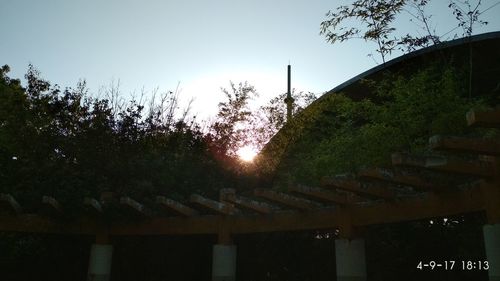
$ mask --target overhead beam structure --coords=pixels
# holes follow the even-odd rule
[[[237,212],[237,209],[231,204],[216,201],[202,196],[197,194],[193,194],[190,198],[190,202],[196,204],[214,212],[224,215],[229,215],[233,214]]]
[[[393,170],[377,168],[372,169],[366,169],[359,172],[358,176],[362,178],[367,178],[394,184],[399,184],[409,186],[417,190],[422,191],[427,191],[438,192],[448,190],[452,187],[450,186],[444,186],[438,185],[422,178],[416,175],[406,174]]]
[[[290,195],[282,192],[278,192],[273,190],[267,189],[254,189],[254,195],[260,197],[264,198],[268,200],[276,202],[286,206],[305,211],[315,209],[319,207],[319,204],[306,199]]]
[[[7,194],[1,193],[0,196],[0,203],[2,203],[2,205],[6,205],[10,210],[16,214],[21,214],[23,211],[20,205],[16,200],[11,194]]]
[[[144,205],[133,199],[129,197],[125,196],[124,196],[120,198],[120,203],[121,205],[126,207],[131,210],[137,214],[144,216],[148,216],[152,215],[151,211],[144,206]]]
[[[293,185],[289,187],[289,191],[312,197],[319,200],[337,204],[340,205],[349,205],[357,203],[362,201],[362,199],[354,195],[350,196],[346,194],[341,194],[328,190],[320,188],[315,187],[311,187],[303,185]]]
[[[474,160],[468,161],[457,159],[452,159],[442,156],[429,156],[425,157],[419,156],[415,156],[403,153],[394,153],[392,156],[392,164],[396,166],[409,166],[429,169],[439,171],[482,177],[490,178],[495,175],[495,168],[493,163],[489,161]]]
[[[199,214],[197,211],[181,203],[165,197],[163,196],[157,196],[156,199],[156,203],[160,204],[162,207],[168,210],[187,217],[191,216],[195,216]]]
[[[87,208],[96,214],[102,214],[103,212],[103,208],[100,202],[97,200],[93,198],[87,197],[85,197],[83,203]]]
[[[370,185],[362,184],[359,180],[353,179],[344,179],[332,177],[324,177],[321,182],[321,186],[327,187],[334,188],[347,191],[366,197],[377,199],[391,199],[395,198],[394,192],[386,188],[379,186]]]
[[[429,144],[431,149],[438,150],[452,151],[460,152],[464,152],[476,154],[482,154],[487,155],[500,156],[500,139],[486,139],[472,138],[452,137],[434,136],[429,139]]]
[[[42,199],[42,204],[48,208],[46,209],[50,212],[52,212],[58,214],[62,214],[63,212],[63,208],[62,208],[60,203],[53,197],[49,196],[43,196]]]
[[[223,202],[228,202],[239,206],[246,209],[262,214],[270,214],[273,210],[278,208],[274,207],[274,209],[271,205],[266,203],[257,201],[252,199],[236,195],[236,190],[227,188],[220,190],[220,200]]]
[[[473,110],[469,111],[466,115],[467,124],[470,126],[476,127],[491,128],[500,128],[500,110],[497,106],[497,108],[491,111],[479,111]]]

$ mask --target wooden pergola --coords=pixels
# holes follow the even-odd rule
[[[293,184],[285,191],[269,189],[255,189],[253,194],[242,196],[233,189],[221,189],[218,200],[192,194],[187,202],[179,202],[163,196],[158,196],[153,200],[157,206],[147,205],[125,196],[117,198],[109,194],[102,194],[101,198],[81,198],[87,212],[78,219],[68,221],[58,219],[65,211],[64,203],[50,196],[43,196],[41,203],[45,208],[44,213],[30,214],[25,212],[14,196],[0,193],[0,231],[96,235],[96,244],[108,244],[108,236],[125,235],[217,234],[220,245],[231,245],[231,234],[301,230],[337,229],[340,239],[355,239],[360,228],[369,225],[391,223],[437,217],[443,217],[474,212],[485,212],[489,224],[500,225],[500,178],[499,173],[500,139],[492,139],[434,136],[428,142],[435,154],[419,156],[402,153],[393,153],[391,167],[366,169],[353,176],[337,176],[324,178],[318,187]],[[469,127],[500,128],[500,107],[492,111],[470,111],[466,117]],[[129,222],[115,222],[102,219],[110,208],[134,213],[140,218]],[[492,260],[499,272],[500,260]],[[217,261],[214,248],[214,271]],[[214,272],[214,280],[219,280]]]

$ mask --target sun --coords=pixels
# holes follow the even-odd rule
[[[252,162],[257,154],[257,150],[251,146],[245,146],[237,150],[237,154],[240,159],[246,162]]]

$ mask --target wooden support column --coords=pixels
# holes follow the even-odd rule
[[[337,281],[367,281],[366,272],[365,245],[364,239],[337,239],[335,241],[336,263]]]
[[[236,272],[236,246],[234,245],[217,244],[213,246],[212,274],[212,281],[234,281]]]
[[[222,218],[219,222],[218,240],[217,244],[213,246],[212,269],[212,281],[235,281],[236,265],[236,245],[234,245],[232,240],[231,233],[226,220]]]
[[[500,281],[500,222],[495,224],[488,224],[483,226],[484,243],[486,255],[486,259],[488,262],[489,268],[488,273],[490,281]],[[484,267],[484,264],[480,265]]]
[[[483,182],[481,186],[481,190],[484,203],[484,207],[487,218],[487,224],[483,226],[483,232],[485,252],[489,267],[488,273],[490,281],[500,281],[500,183],[497,181],[492,181],[490,182]]]
[[[101,231],[96,234],[96,243],[92,245],[89,260],[89,265],[87,281],[109,281],[110,279],[112,259],[113,247],[109,242],[107,231]]]

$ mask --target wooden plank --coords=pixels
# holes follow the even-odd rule
[[[419,156],[414,156],[402,153],[394,153],[392,156],[392,164],[398,166],[410,166],[423,168],[452,173],[456,173],[469,175],[488,178],[494,177],[495,173],[495,167],[492,161],[482,161],[478,160],[472,161],[468,161],[457,159],[451,159],[441,156],[429,156],[425,157]]]
[[[342,227],[346,221],[351,222],[353,226],[363,226],[376,224],[391,223],[462,214],[471,212],[484,211],[488,204],[482,190],[486,187],[480,186],[475,186],[461,191],[439,194],[428,193],[424,196],[388,202],[383,202],[370,205],[352,205],[345,208],[326,209],[324,208],[312,210],[308,212],[276,212],[271,215],[207,216],[153,218],[146,220],[115,223],[109,224],[108,235],[160,235],[177,234],[181,235],[196,234],[218,234],[221,228],[228,229],[232,233],[248,233],[282,231],[330,229]],[[91,220],[83,218],[70,221],[60,221],[36,215],[27,215],[23,214],[18,216],[8,216],[0,215],[0,231],[77,234],[94,234],[102,232],[102,223],[95,219]],[[498,186],[492,186],[489,188],[497,190]],[[498,212],[498,207],[493,211]]]
[[[496,108],[495,110],[489,111],[479,111],[473,110],[469,111],[466,115],[467,123],[470,126],[476,127],[491,128],[500,128],[500,109]]]
[[[63,212],[63,210],[60,204],[54,197],[48,196],[43,196],[42,199],[42,204],[43,204],[49,207],[49,209],[55,212],[55,213],[62,214]]]
[[[271,201],[277,202],[290,207],[301,210],[310,210],[315,209],[321,207],[319,204],[306,199],[293,196],[285,193],[279,192],[274,191],[269,189],[254,189],[254,195],[260,197],[267,199]]]
[[[473,212],[483,211],[485,207],[483,196],[478,186],[463,191],[438,194],[428,193],[424,196],[413,197],[405,199],[368,205],[352,205],[345,208],[325,209],[316,209],[306,212],[276,212],[271,215],[213,216],[200,216],[184,218],[179,217],[157,218],[147,221],[126,223],[111,226],[109,235],[131,235],[204,234],[218,234],[222,225],[233,234],[282,231],[332,229],[344,226],[344,222],[351,222],[353,226],[364,226],[377,224],[392,223],[463,214]]]
[[[166,197],[162,196],[157,196],[156,198],[156,202],[166,209],[167,209],[176,213],[187,217],[194,216],[198,215],[199,213],[195,210],[181,203]]]
[[[479,187],[478,186],[462,191],[437,194],[433,193],[427,193],[423,196],[414,197],[402,200],[381,203],[370,206],[365,206],[361,208],[352,208],[350,212],[353,225],[362,226],[377,224],[393,223],[431,218],[464,214],[474,212],[483,211],[485,207],[483,196]]]
[[[377,168],[372,169],[366,169],[359,172],[358,176],[362,178],[374,179],[375,180],[387,182],[393,184],[398,184],[403,185],[410,186],[420,191],[442,191],[449,190],[452,186],[443,186],[435,184],[415,175],[406,174],[398,173],[392,170]]]
[[[432,149],[439,150],[453,151],[464,152],[487,155],[500,156],[500,140],[496,139],[487,139],[452,137],[434,136],[429,139],[429,144]]]
[[[103,213],[103,209],[101,203],[97,200],[93,198],[87,197],[85,197],[83,203],[86,208],[90,210],[94,213],[98,214],[102,214]]]
[[[273,212],[273,206],[269,204],[241,196],[236,195],[235,189],[230,189],[226,188],[220,190],[220,200],[224,202],[229,202],[233,204],[237,205],[243,208],[251,210],[261,214],[269,214]]]
[[[321,181],[321,186],[327,187],[334,188],[347,191],[366,197],[378,199],[392,199],[396,196],[393,191],[389,189],[384,187],[371,185],[370,186],[363,184],[358,180],[352,179],[344,179],[332,177],[324,177]]]
[[[57,220],[42,215],[32,214],[25,214],[27,213],[14,216],[10,215],[8,216],[0,215],[0,231],[33,233],[41,233],[64,234],[95,235],[102,227],[101,222],[97,220],[84,217],[68,221],[69,220]]]
[[[144,206],[144,205],[133,199],[127,196],[122,196],[124,197],[120,197],[120,204],[127,207],[128,208],[136,213],[141,215],[144,216],[150,216],[152,215],[151,211]]]
[[[9,206],[10,210],[16,214],[21,214],[22,212],[22,208],[18,202],[16,200],[11,194],[7,194],[1,193],[0,196],[0,202],[3,202],[4,204]]]
[[[202,196],[197,194],[192,194],[190,197],[190,202],[201,206],[205,208],[220,214],[226,215],[230,215],[235,213],[238,211],[237,210],[232,204],[221,202],[216,201]]]
[[[303,185],[293,185],[289,187],[289,191],[298,193],[313,197],[321,200],[330,202],[341,205],[348,205],[363,201],[358,197],[352,196],[350,197],[345,194],[341,194],[320,188],[315,187],[311,187]]]

